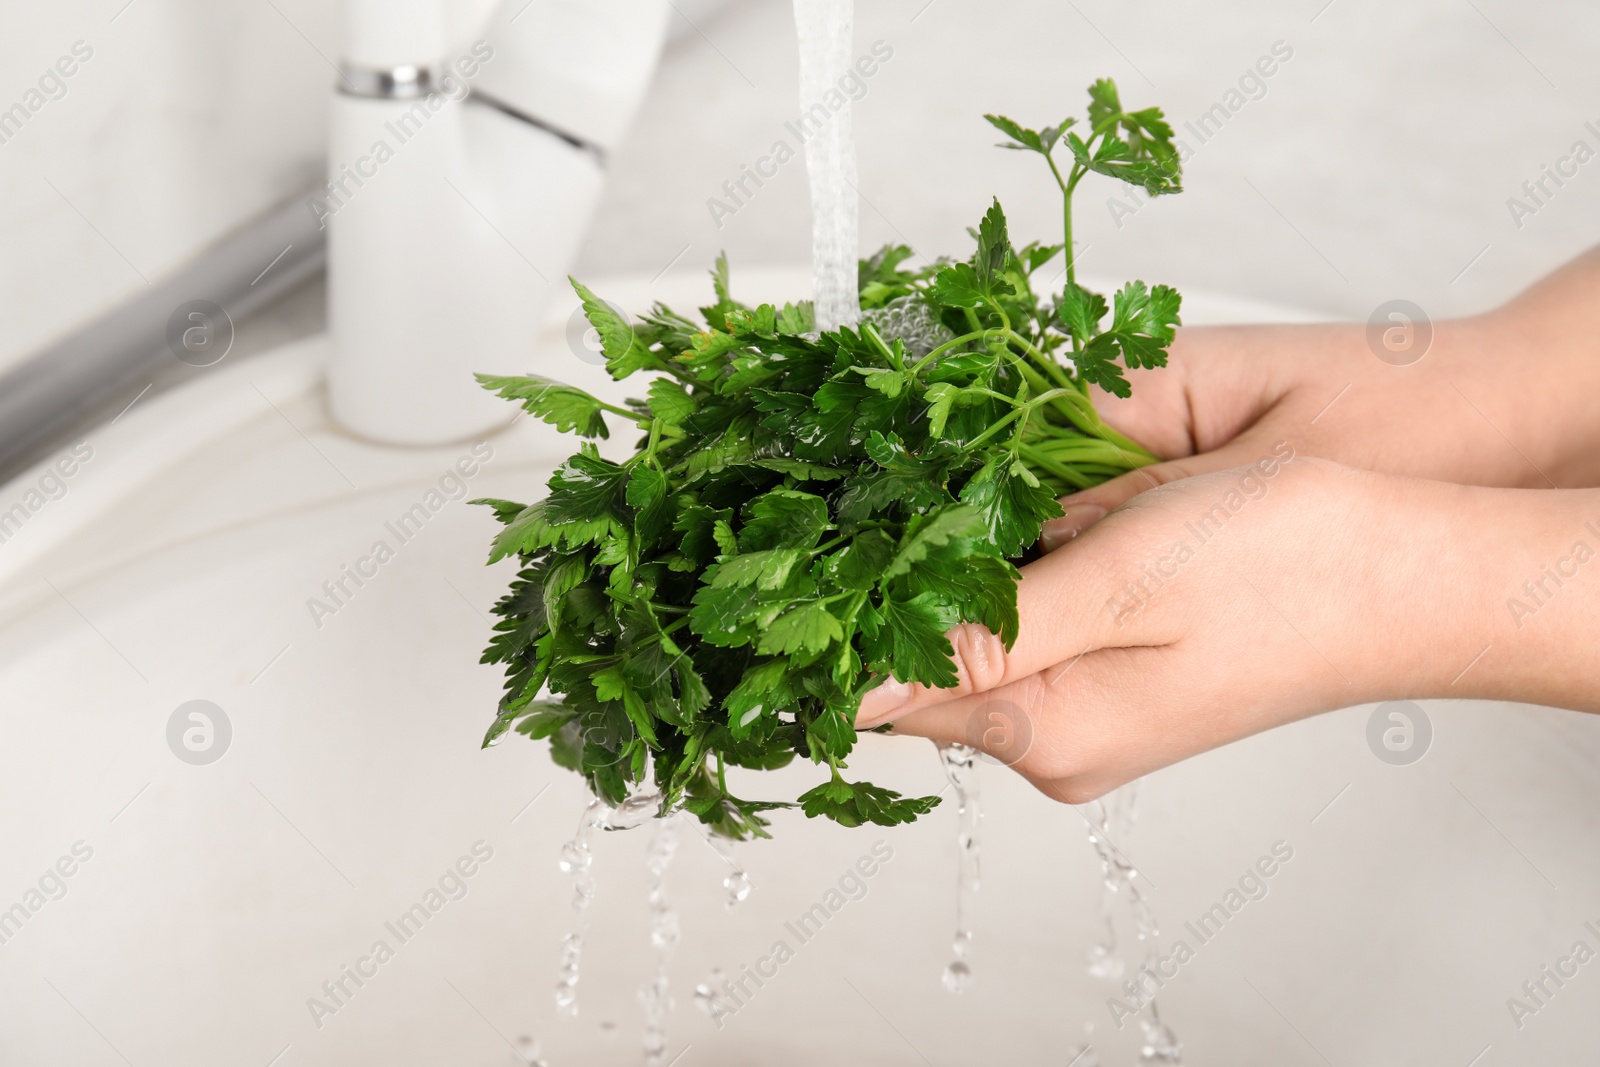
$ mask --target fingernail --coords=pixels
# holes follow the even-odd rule
[[[856,718],[857,728],[874,726],[877,720],[894,711],[908,700],[912,692],[911,685],[890,677],[864,696]]]
[[[1050,520],[1044,524],[1040,539],[1041,545],[1046,552],[1052,551],[1074,538],[1085,529],[1105,516],[1107,509],[1095,504],[1083,503],[1065,506],[1063,517]]]

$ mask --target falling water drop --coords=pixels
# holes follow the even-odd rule
[[[728,874],[722,879],[722,885],[727,894],[726,907],[731,909],[749,897],[752,889],[752,884],[748,874],[738,862],[734,855],[734,846],[731,840],[715,833],[704,835],[708,843],[730,869]]]
[[[667,872],[678,846],[678,828],[675,820],[669,818],[659,822],[654,829],[647,852],[646,866],[649,882],[648,898],[651,920],[651,941],[657,955],[656,972],[651,981],[641,988],[639,996],[644,1008],[645,1020],[643,1046],[646,1064],[657,1065],[664,1063],[667,1044],[665,1021],[673,1006],[669,990],[668,961],[680,938],[679,919],[667,901],[665,881]]]
[[[943,986],[953,994],[959,994],[970,986],[972,979],[969,957],[972,940],[970,921],[971,897],[979,889],[980,871],[979,861],[980,853],[979,826],[981,818],[976,770],[976,750],[960,742],[939,745],[942,766],[956,798],[958,829],[957,839],[958,853],[956,923],[952,946],[953,958],[943,973]]]
[[[1088,952],[1088,973],[1094,978],[1108,982],[1114,982],[1123,975],[1125,968],[1124,962],[1116,952],[1114,928],[1108,914],[1104,940],[1093,945]]]
[[[720,968],[713,968],[705,981],[696,985],[694,992],[695,1005],[715,1021],[726,1009],[719,992],[726,982],[726,976]]]
[[[728,895],[727,907],[731,908],[747,899],[751,892],[752,885],[748,874],[742,870],[735,870],[723,879],[723,886]]]
[[[1182,1047],[1172,1030],[1161,1020],[1156,1003],[1152,1001],[1139,1021],[1143,1038],[1140,1049],[1140,1065],[1160,1065],[1164,1067],[1182,1067]]]
[[[947,966],[942,977],[942,982],[946,990],[953,994],[963,993],[970,985],[972,978],[970,966],[963,957],[970,944],[970,934],[964,935],[958,934],[954,944],[955,958]]]

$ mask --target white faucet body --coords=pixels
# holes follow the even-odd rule
[[[507,420],[507,404],[477,386],[473,372],[511,374],[539,370],[536,335],[546,308],[561,286],[602,189],[605,157],[622,138],[652,77],[666,32],[668,0],[504,0],[481,37],[458,55],[445,55],[440,0],[347,0],[344,62],[333,105],[327,201],[314,208],[329,230],[329,323],[334,345],[326,380],[334,420],[356,435],[385,443],[423,445],[466,439]]]

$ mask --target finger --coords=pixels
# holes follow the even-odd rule
[[[1126,473],[1099,485],[1061,498],[1065,514],[1044,524],[1039,542],[1042,551],[1051,552],[1076,537],[1121,504],[1147,490],[1185,478],[1244,465],[1259,458],[1248,443],[1236,441],[1214,451],[1146,466]]]
[[[1241,703],[1235,670],[1216,663],[1214,651],[1177,645],[1100,650],[977,698],[920,710],[894,723],[893,733],[967,743],[1004,762],[1047,795],[1065,803],[1080,804],[1163,767],[1273,726],[1280,721],[1281,701],[1266,695]]]
[[[1140,696],[1149,689],[1149,680],[1171,665],[1170,649],[1139,648],[1096,651],[988,693],[916,711],[894,722],[893,733],[970,745],[1016,770],[1047,795],[1069,803],[1082,803],[1188,753],[1165,750],[1175,731],[1160,724],[1152,709],[1158,705],[1170,713],[1170,701],[1151,701]]]
[[[996,689],[1093,649],[1150,643],[1145,614],[1135,615],[1131,622],[1110,609],[1125,571],[1124,556],[1142,551],[1138,540],[1127,537],[1095,536],[1083,538],[1071,551],[1053,553],[1023,567],[1018,590],[1019,636],[1008,653],[999,637],[980,624],[961,624],[948,632],[958,684],[946,689],[888,679],[865,695],[856,720],[858,728],[868,728],[923,708]]]
[[[1284,353],[1302,351],[1309,340],[1303,327],[1233,326],[1186,326],[1178,330],[1165,367],[1129,370],[1130,397],[1117,397],[1096,389],[1092,394],[1094,406],[1106,423],[1166,459],[1178,459],[1215,449],[1247,431],[1285,394],[1295,377],[1285,373]]]
[[[1196,408],[1190,396],[1186,358],[1194,347],[1190,341],[1196,330],[1180,329],[1168,365],[1160,368],[1130,370],[1127,374],[1131,396],[1119,397],[1096,386],[1091,389],[1092,404],[1106,423],[1161,456],[1172,458],[1189,455],[1196,451],[1193,441],[1193,420]]]

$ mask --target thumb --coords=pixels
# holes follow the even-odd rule
[[[1040,539],[1041,550],[1050,552],[1074,538],[1109,512],[1140,493],[1177,480],[1249,464],[1258,458],[1248,444],[1237,440],[1213,451],[1154,464],[1133,470],[1094,487],[1060,498],[1065,514],[1044,524]]]

